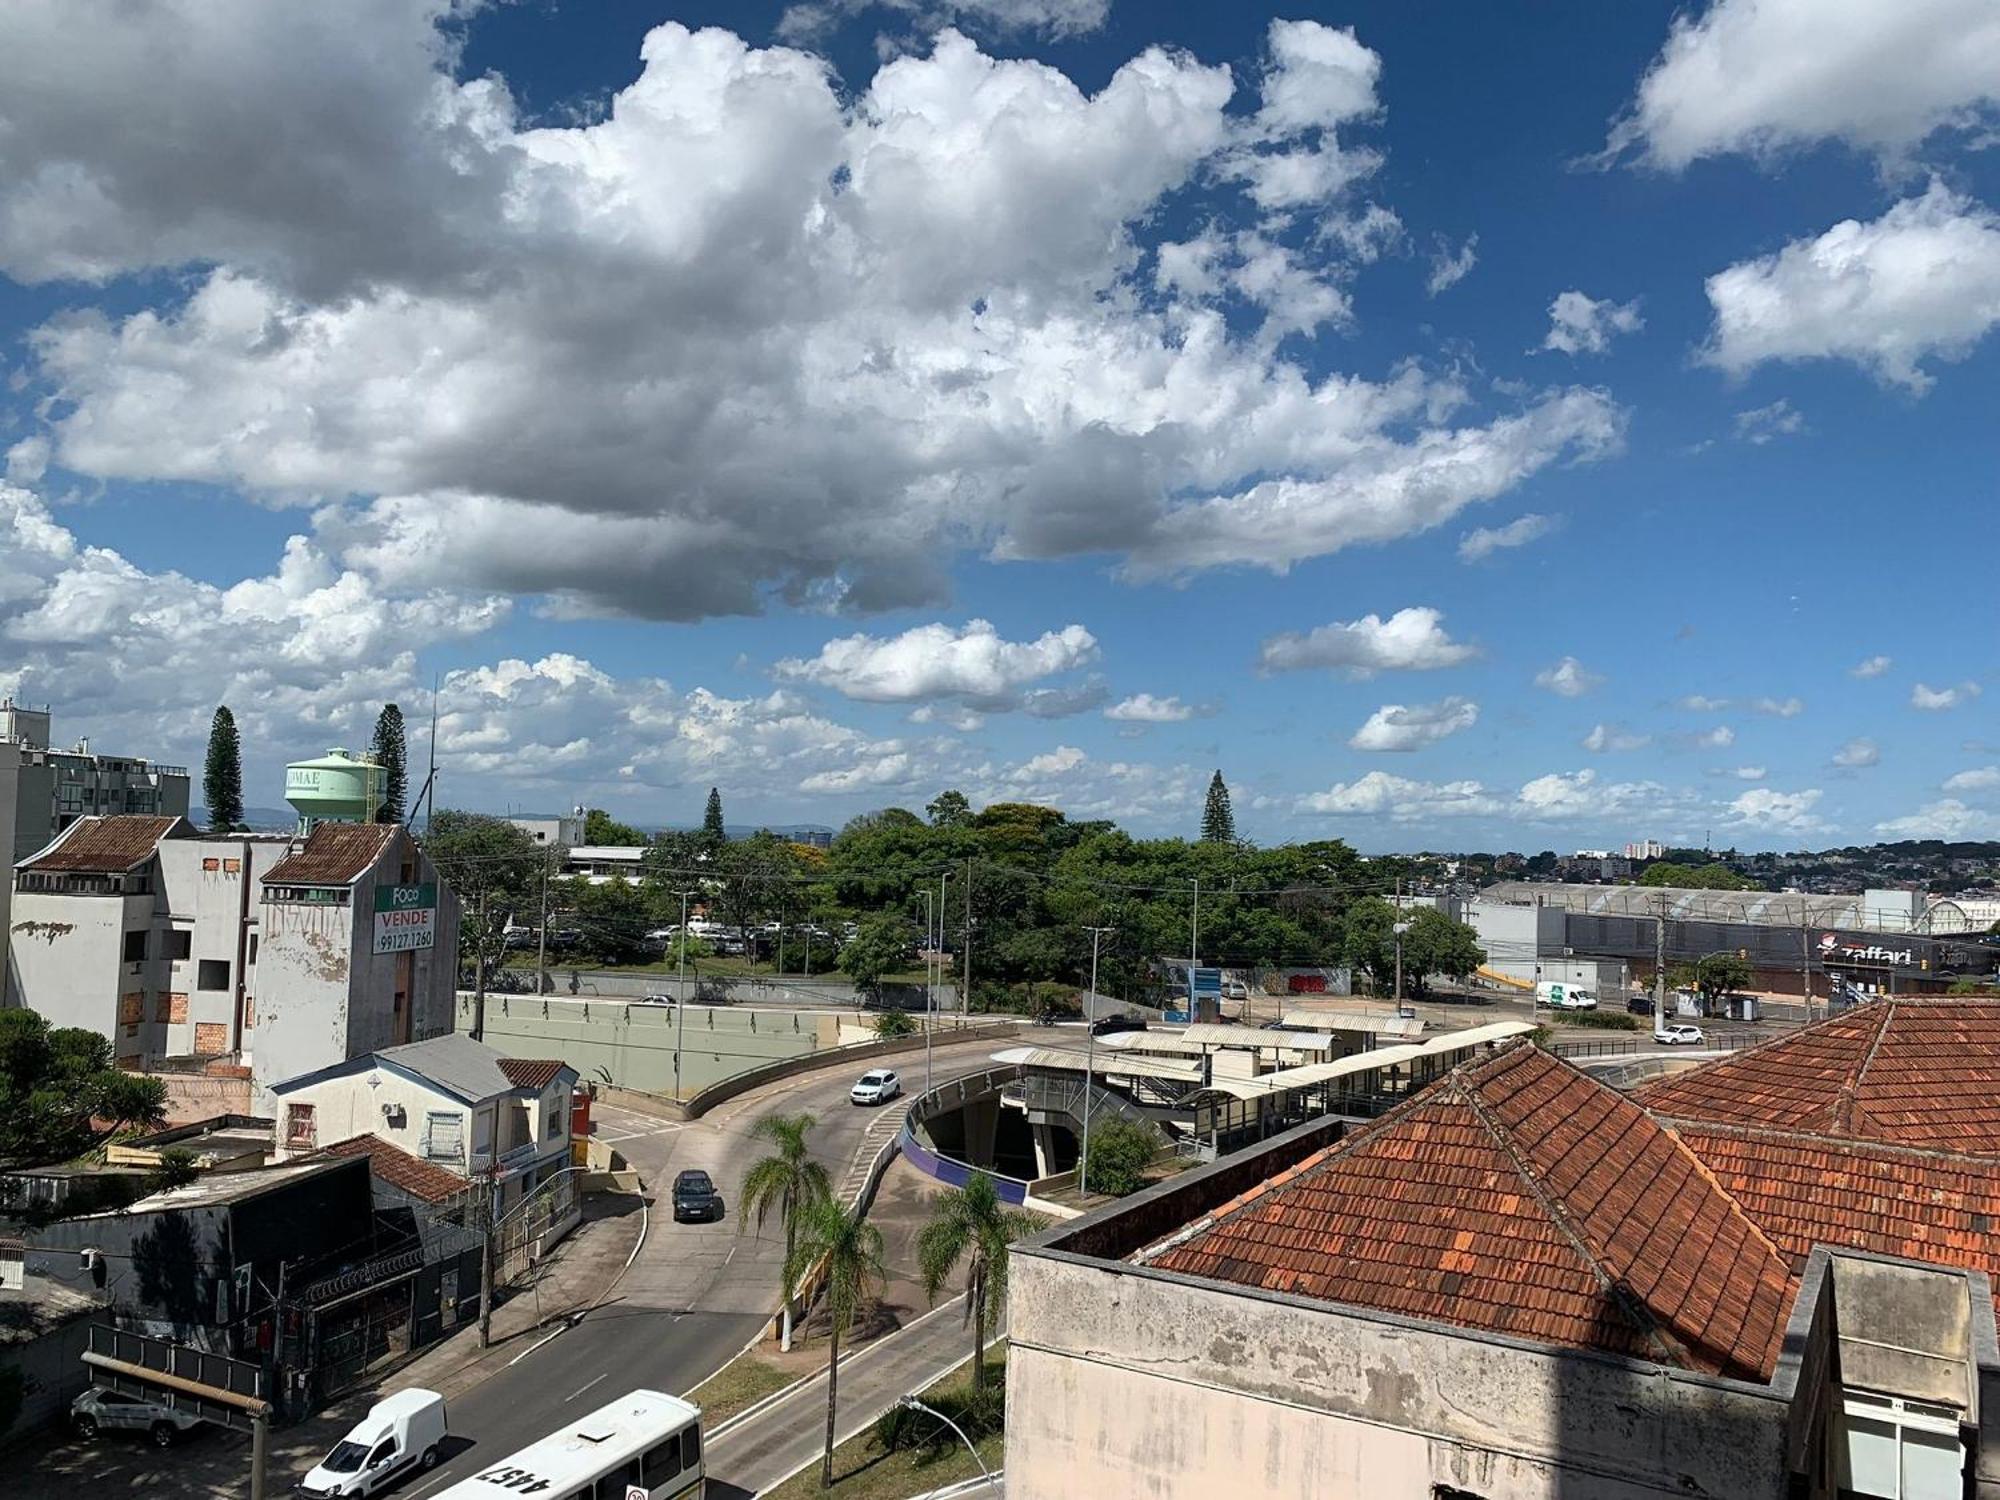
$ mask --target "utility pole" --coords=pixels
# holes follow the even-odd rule
[[[477,901],[478,934],[475,950],[475,983],[473,1024],[470,1032],[473,1040],[482,1042],[485,1007],[485,979],[487,930],[486,921],[487,891],[482,884]]]
[[[1396,879],[1394,908],[1396,914],[1392,924],[1392,930],[1395,940],[1395,958],[1394,997],[1399,1017],[1401,1013],[1403,992],[1402,957],[1402,933],[1404,928],[1402,898],[1402,882],[1400,876]]]
[[[1199,877],[1193,877],[1193,899],[1191,911],[1190,973],[1190,994],[1192,994],[1193,968],[1198,965],[1199,897]]]
[[[932,1086],[932,1025],[933,1001],[932,970],[933,954],[927,952],[925,967],[925,1093],[929,1093]],[[925,944],[930,947],[932,910],[931,894],[927,885],[921,893],[925,908]]]
[[[946,885],[949,871],[940,874],[937,914],[937,984],[941,989],[946,967],[946,951],[944,947],[944,940],[946,920],[945,913]],[[962,996],[959,1011],[962,1015],[964,1007]]]
[[[549,866],[552,862],[552,858],[545,857],[541,886],[541,913],[538,934],[537,959],[537,995],[543,995],[549,991],[546,970],[546,948],[549,913]],[[547,852],[552,857],[553,849]]]
[[[490,1343],[490,1328],[493,1298],[495,1211],[496,1206],[497,1182],[490,1167],[487,1179],[484,1231],[482,1238],[479,1338],[481,1349],[487,1348]]]
[[[675,1097],[677,1102],[683,1098],[682,1083],[682,1058],[686,1002],[686,966],[688,935],[688,891],[684,889],[679,893],[681,897],[681,920],[678,935],[678,971],[676,995],[676,1042],[674,1058]]]
[[[961,1006],[961,1015],[969,1014],[972,983],[971,933],[972,929],[972,881],[973,861],[969,855],[966,860],[963,942],[963,972]]]
[[[1811,978],[1811,950],[1809,924],[1809,908],[1806,900],[1802,895],[1800,905],[1800,927],[1802,992],[1804,1007],[1804,1022],[1809,1025],[1813,1019],[1813,990]]]
[[[1659,914],[1656,920],[1654,1001],[1654,1031],[1656,1036],[1663,1033],[1666,1022],[1666,917],[1668,897],[1663,890],[1659,898]]]
[[[1082,1147],[1078,1162],[1078,1188],[1080,1193],[1087,1192],[1087,1162],[1089,1147],[1092,1099],[1094,1091],[1094,1046],[1096,1030],[1094,1022],[1087,1021],[1087,1056],[1084,1092],[1083,1131]],[[1097,997],[1099,944],[1101,937],[1116,929],[1092,926],[1085,929],[1091,933],[1092,938],[1089,1010],[1094,1013]]]

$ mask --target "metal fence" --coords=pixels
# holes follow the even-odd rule
[[[1674,1046],[1657,1042],[1648,1034],[1640,1036],[1548,1042],[1547,1049],[1556,1055],[1567,1058],[1587,1058],[1641,1054],[1671,1056]],[[1696,1046],[1696,1050],[1734,1050],[1755,1045],[1771,1039],[1771,1034],[1733,1031],[1705,1034],[1704,1041]]]

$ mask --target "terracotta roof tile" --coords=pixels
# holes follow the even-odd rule
[[[161,839],[171,836],[189,836],[194,831],[180,817],[137,815],[91,816],[78,820],[52,848],[21,863],[20,868],[44,872],[125,873],[151,857]]]
[[[363,1134],[326,1146],[317,1155],[339,1157],[367,1156],[373,1175],[422,1200],[434,1204],[446,1202],[467,1192],[471,1185],[467,1180],[439,1166],[421,1159],[372,1134]]]
[[[547,1087],[567,1065],[560,1060],[501,1058],[498,1062],[499,1069],[515,1087],[540,1090]]]
[[[1789,1269],[1777,1250],[1680,1142],[1624,1097],[1536,1047],[1520,1045],[1455,1071],[1413,1100],[1141,1258],[1166,1269],[1325,1300],[1436,1319],[1530,1339],[1670,1360],[1701,1369],[1761,1377],[1772,1367],[1790,1297]]]
[[[323,822],[314,827],[301,847],[272,866],[263,877],[266,884],[348,885],[372,867],[399,831],[397,824]]]
[[[1631,1096],[1646,1107],[1669,1116],[1964,1152],[2000,1154],[2000,1002],[1927,998],[1870,1003],[1768,1043],[1643,1086]]]

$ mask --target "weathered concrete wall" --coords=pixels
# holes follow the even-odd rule
[[[11,913],[10,990],[57,1027],[81,1027],[111,1039],[115,1056],[136,1058],[156,1049],[150,1021],[120,1023],[121,995],[140,994],[143,1008],[149,987],[148,965],[122,962],[123,938],[126,928],[151,926],[152,896],[82,895],[16,891]]]
[[[1965,1275],[1954,1271],[1930,1271],[1908,1264],[1835,1255],[1832,1268],[1838,1318],[1841,1379],[1845,1385],[1971,1409],[1974,1387],[1971,1359],[1970,1305]]]
[[[166,1087],[166,1123],[170,1125],[190,1123],[225,1114],[251,1114],[252,1087],[247,1068],[228,1076],[212,1076],[196,1074],[156,1074]]]
[[[614,1085],[672,1096],[675,1076],[676,1008],[613,1001],[491,994],[486,998],[485,1042],[508,1056],[558,1058],[576,1068],[583,1080],[601,1079],[604,1068]],[[839,1044],[839,1016],[791,1009],[765,1010],[691,1005],[687,1007],[682,1056],[683,1093],[690,1094],[750,1068],[828,1050]],[[471,1032],[474,998],[461,993],[457,1002],[457,1030]]]
[[[1667,1495],[1777,1500],[1784,1492],[1785,1402],[1745,1387],[1620,1361],[1444,1332],[1412,1322],[1351,1312],[1029,1251],[1017,1252],[1012,1269],[1008,1413],[1008,1493],[1023,1500],[1094,1494],[1144,1494],[1152,1500],[1201,1500],[1244,1492],[1367,1496],[1369,1500],[1429,1500],[1435,1483],[1493,1500],[1624,1500]]]
[[[23,1399],[12,1425],[0,1430],[0,1444],[24,1435],[40,1426],[63,1419],[68,1404],[91,1384],[88,1367],[82,1361],[92,1317],[82,1316],[48,1329],[33,1338],[0,1346],[0,1361],[17,1367],[23,1378]]]

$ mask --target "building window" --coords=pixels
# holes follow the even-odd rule
[[[203,959],[198,962],[197,989],[207,991],[226,990],[229,986],[229,964],[227,960]]]
[[[216,1022],[201,1022],[195,1024],[193,1050],[197,1056],[219,1056],[227,1052],[228,1030],[225,1024]]]
[[[146,954],[148,932],[142,929],[125,932],[123,939],[123,961],[127,963],[136,963],[144,961]]]
[[[1844,1394],[1841,1441],[1837,1451],[1839,1495],[1857,1500],[1956,1500],[1965,1493],[1963,1474],[1965,1455],[1959,1432],[1959,1412],[1948,1406],[1850,1390]]]
[[[164,935],[165,945],[164,957],[176,961],[185,961],[191,957],[191,929],[171,929]]]
[[[316,1148],[316,1127],[314,1106],[309,1103],[289,1103],[286,1109],[285,1138],[288,1151],[310,1151]]]
[[[120,1023],[133,1027],[143,1019],[144,999],[144,991],[125,992],[120,996],[119,1009]]]
[[[426,1158],[435,1161],[457,1163],[464,1163],[464,1117],[460,1113],[448,1111],[427,1112],[424,1151]]]

